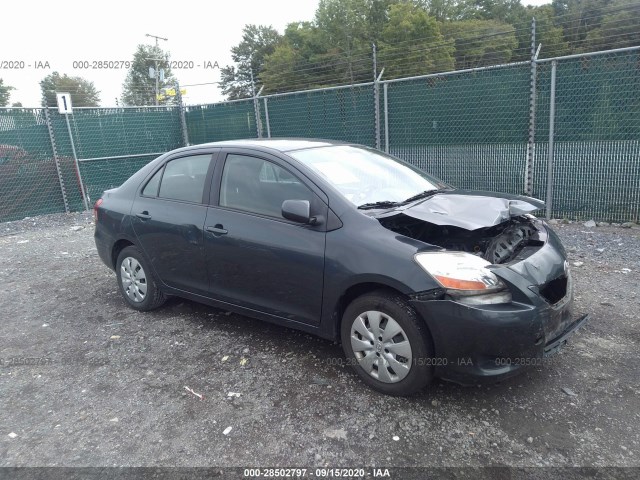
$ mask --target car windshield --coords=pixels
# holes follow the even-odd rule
[[[350,201],[357,206],[391,206],[405,201],[424,192],[435,191],[450,187],[442,181],[393,157],[372,149],[346,145],[338,145],[287,152],[289,155],[307,165],[323,176]]]

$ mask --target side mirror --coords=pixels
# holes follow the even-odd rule
[[[306,200],[285,200],[282,205],[282,217],[289,220],[300,223],[307,224],[311,223],[310,206],[310,202]]]

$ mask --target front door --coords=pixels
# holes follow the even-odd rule
[[[318,324],[320,320],[323,288],[324,258],[326,227],[324,223],[314,226],[295,223],[283,218],[281,212],[283,200],[309,200],[312,214],[327,218],[327,205],[279,159],[230,152],[226,154],[219,181],[219,195],[208,209],[205,224],[204,244],[211,294],[214,298],[266,313],[309,324]]]

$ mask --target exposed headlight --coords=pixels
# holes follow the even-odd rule
[[[478,256],[463,252],[425,252],[414,255],[416,262],[428,273],[433,276],[436,280],[450,295],[455,297],[464,303],[473,304],[506,303],[511,301],[511,296],[503,282],[492,272],[487,268],[491,263]],[[462,299],[473,295],[475,298]]]

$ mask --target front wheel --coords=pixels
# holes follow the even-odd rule
[[[147,311],[155,309],[165,303],[166,297],[159,288],[155,277],[139,249],[134,246],[130,246],[123,249],[119,255],[116,264],[116,272],[121,294],[125,300],[132,308],[142,311]]]
[[[341,331],[342,346],[349,362],[364,382],[377,391],[390,395],[401,396],[411,395],[421,390],[430,383],[433,377],[431,338],[426,327],[406,300],[397,294],[384,291],[378,291],[358,297],[348,306],[343,315]]]

